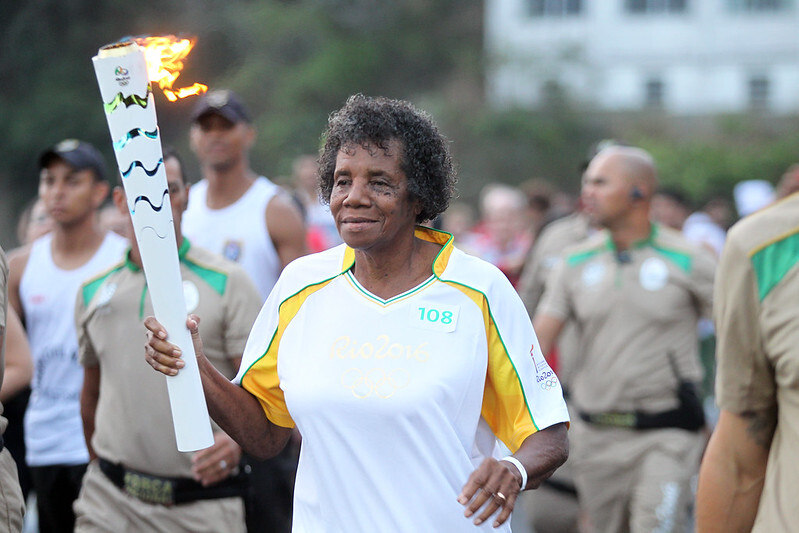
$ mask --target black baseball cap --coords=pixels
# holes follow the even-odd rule
[[[203,95],[193,110],[191,117],[192,122],[196,122],[203,116],[213,113],[220,115],[234,123],[245,122],[250,123],[251,121],[249,112],[244,104],[238,96],[232,91],[225,89],[216,90],[210,91]]]
[[[107,179],[107,174],[105,162],[101,153],[92,145],[86,142],[75,139],[65,139],[43,152],[39,158],[39,168],[43,169],[50,165],[54,159],[60,158],[71,166],[76,170],[90,169],[94,171],[98,180],[103,180]]]

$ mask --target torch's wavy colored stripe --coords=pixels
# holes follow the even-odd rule
[[[163,158],[160,158],[155,167],[151,170],[146,169],[143,164],[139,160],[135,161],[131,164],[127,170],[121,172],[123,178],[127,178],[131,173],[136,166],[142,168],[147,175],[151,177],[155,175],[163,161]]]
[[[138,105],[143,108],[147,108],[148,104],[148,97],[151,92],[151,89],[148,84],[146,93],[143,97],[133,94],[125,96],[120,92],[109,102],[104,104],[105,113],[111,113],[116,110],[120,104],[124,103],[126,108],[132,105]]]
[[[154,131],[146,131],[141,128],[136,128],[129,131],[124,138],[114,142],[113,146],[115,150],[120,150],[123,148],[135,138],[141,135],[145,136],[151,139],[156,139],[158,135],[157,127]]]
[[[149,204],[153,211],[160,212],[164,205],[166,197],[168,193],[168,189],[165,189],[163,193],[160,205],[156,206],[152,202],[146,195],[140,195],[135,199],[133,208],[131,213],[135,213],[137,204],[141,201],[145,201]]]
[[[165,239],[167,235],[163,235],[159,234],[155,227],[151,226],[143,226],[141,230],[142,234],[145,230],[149,229],[153,231],[157,237],[161,239]]]

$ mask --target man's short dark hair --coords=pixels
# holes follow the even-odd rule
[[[186,168],[182,157],[177,150],[173,147],[169,145],[164,145],[162,149],[163,159],[164,165],[168,159],[172,158],[176,159],[180,167],[181,173],[180,171],[182,182],[187,185],[189,182],[186,175]]]
[[[392,141],[397,140],[402,148],[400,167],[408,179],[408,189],[412,198],[420,201],[421,211],[415,222],[429,221],[445,211],[454,192],[456,177],[447,139],[442,135],[429,115],[417,109],[408,102],[380,97],[371,97],[358,94],[350,97],[342,108],[330,115],[327,129],[324,135],[324,145],[320,153],[319,181],[322,199],[329,204],[332,189],[337,156],[340,150],[348,146],[362,146],[371,145],[386,151]]]

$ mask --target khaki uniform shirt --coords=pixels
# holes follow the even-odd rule
[[[676,408],[678,380],[699,382],[703,376],[698,356],[697,319],[710,314],[715,261],[710,253],[689,243],[677,232],[653,224],[650,237],[633,245],[629,250],[618,253],[607,231],[603,231],[567,251],[564,261],[553,270],[538,312],[565,320],[574,320],[579,330],[580,358],[572,385],[572,403],[577,409],[592,413],[641,410],[647,412],[657,412]]]
[[[799,507],[796,496],[799,485],[799,363],[799,233],[799,195],[793,195],[773,206],[744,219],[730,231],[721,259],[716,283],[717,371],[716,391],[718,404],[723,409],[738,414],[748,411],[769,411],[776,417],[777,424],[770,450],[764,486],[753,531],[793,531],[799,521]]]
[[[579,212],[551,223],[544,229],[534,244],[520,279],[519,294],[527,309],[530,316],[533,317],[544,293],[547,280],[551,272],[561,260],[565,249],[587,239],[591,230],[587,218]],[[579,346],[576,328],[570,321],[566,325],[557,342],[557,374],[567,394],[575,371],[576,358]]]
[[[580,213],[576,213],[554,221],[547,225],[536,240],[530,252],[520,279],[518,292],[530,315],[533,316],[544,292],[547,280],[552,270],[560,261],[565,249],[578,243],[589,237],[590,228],[586,217]]]
[[[84,284],[78,295],[76,309],[80,361],[85,366],[100,365],[100,394],[97,407],[92,445],[98,456],[131,469],[162,476],[191,477],[191,456],[177,451],[165,377],[152,369],[144,359],[145,329],[141,321],[153,311],[143,272],[126,258],[124,262]],[[230,379],[238,371],[231,359],[241,357],[251,327],[260,309],[260,296],[254,285],[241,267],[204,249],[193,246],[185,238],[179,254],[187,311],[200,316],[204,352],[213,365]]]

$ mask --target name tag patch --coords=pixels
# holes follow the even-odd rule
[[[446,332],[451,332],[456,330],[459,311],[459,306],[448,305],[432,302],[420,302],[415,305],[409,306],[409,321],[412,326],[424,329]]]

